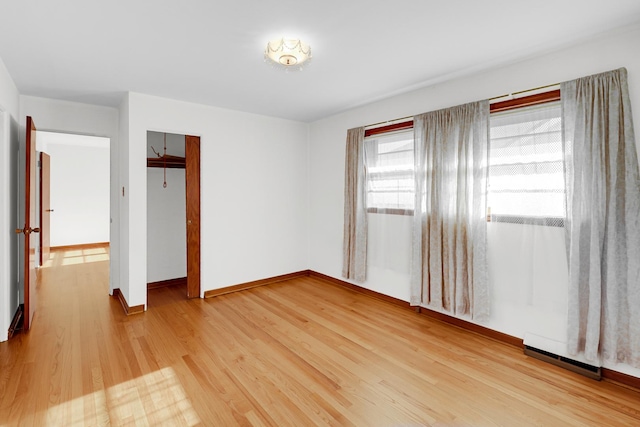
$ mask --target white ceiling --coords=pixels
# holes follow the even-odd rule
[[[368,102],[575,43],[611,29],[640,22],[640,0],[325,0],[321,1],[299,0],[120,0],[98,1],[76,0],[23,0],[2,2],[0,10],[0,55],[22,94],[117,106],[125,92],[130,91],[302,121],[313,121]],[[264,64],[263,53],[267,40],[284,36],[301,37],[312,46],[314,60],[303,72],[284,72]]]

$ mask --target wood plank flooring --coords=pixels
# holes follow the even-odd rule
[[[640,392],[607,382],[597,382],[523,355],[521,349],[499,343],[398,307],[314,278],[305,277],[206,300],[187,300],[184,287],[169,287],[150,291],[147,313],[125,317],[118,301],[108,296],[108,252],[96,249],[54,251],[50,267],[43,268],[37,291],[39,300],[32,331],[0,344],[0,426],[171,425],[242,426],[419,426],[423,425],[454,426],[640,426]]]

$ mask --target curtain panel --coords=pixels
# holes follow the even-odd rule
[[[640,368],[640,192],[638,163],[625,68],[579,79],[561,84],[563,114],[567,219],[565,226],[569,272],[568,348],[569,354],[583,353],[587,360],[597,361],[601,358],[614,362],[624,362]]]
[[[347,279],[351,279],[363,283],[366,279],[367,232],[366,195],[366,175],[364,145],[364,126],[348,130],[346,143],[345,168],[344,215],[343,254],[343,265],[342,276]]]
[[[489,101],[481,101],[423,114],[414,118],[416,199],[413,223],[411,290],[411,305],[423,305],[458,315],[468,315],[477,320],[487,320],[489,312],[489,304],[486,251],[487,224],[486,219],[486,192],[488,165]]]

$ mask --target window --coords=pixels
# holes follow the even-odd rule
[[[384,213],[409,215],[413,213],[414,199],[414,151],[413,129],[396,132],[380,134],[368,137],[364,139],[365,155],[365,161],[367,172],[367,208],[369,213]]]
[[[490,210],[491,220],[501,222],[529,223],[563,227],[564,223],[565,209],[565,190],[563,161],[561,108],[559,101],[555,101],[491,114],[490,125],[489,173],[487,206]]]

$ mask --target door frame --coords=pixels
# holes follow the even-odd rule
[[[25,204],[24,219],[24,225],[23,229],[16,229],[16,233],[20,232],[24,235],[23,260],[24,274],[23,278],[24,282],[23,291],[24,300],[23,331],[29,331],[34,317],[36,302],[36,298],[35,291],[37,278],[36,273],[36,245],[31,242],[35,240],[32,236],[33,232],[39,232],[39,227],[33,227],[36,223],[36,167],[36,128],[33,120],[31,116],[27,116],[25,130],[25,185],[24,200]]]
[[[200,136],[185,135],[185,202],[187,225],[186,224],[187,260],[187,298],[200,298],[201,286],[201,224],[200,220],[201,202],[201,171],[200,164],[201,160],[200,151]]]
[[[200,136],[196,136],[174,131],[149,130],[146,131],[148,139],[148,132],[164,133],[184,136],[185,152],[184,177],[186,222],[185,226],[186,250],[186,277],[165,280],[149,283],[147,278],[147,292],[152,289],[179,284],[186,285],[186,295],[188,299],[200,298],[201,294],[201,167]],[[149,218],[149,207],[147,203],[146,221],[148,225]],[[145,261],[148,267],[148,259],[149,253],[147,248]],[[150,166],[147,162],[147,168],[156,166]]]
[[[40,229],[39,240],[39,263],[41,267],[50,257],[50,214],[54,211],[50,209],[50,155],[44,152],[40,152],[39,159],[40,164],[39,171],[39,185],[40,189],[39,196]]]

